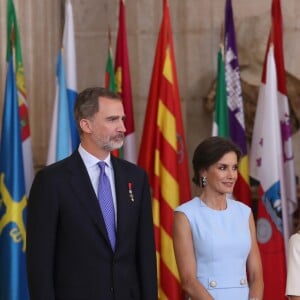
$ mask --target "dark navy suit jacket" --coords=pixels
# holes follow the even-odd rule
[[[132,299],[149,300],[157,300],[157,284],[155,251],[150,191],[146,173],[140,168],[126,161],[112,157],[115,179],[117,207],[117,239],[115,253],[111,248],[100,207],[85,166],[77,150],[69,157],[38,172],[31,189],[28,204],[27,233],[27,269],[30,294],[31,300],[128,300]],[[133,199],[129,194],[129,183],[131,184]]]

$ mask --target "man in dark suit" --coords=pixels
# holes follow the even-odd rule
[[[125,132],[124,120],[125,116],[122,101],[117,94],[102,88],[88,88],[79,94],[75,104],[75,117],[81,138],[81,145],[70,157],[49,166],[38,172],[31,189],[28,204],[27,235],[27,268],[29,287],[31,300],[157,300],[157,277],[153,226],[149,183],[145,171],[133,164],[112,156],[109,152],[122,146]],[[98,200],[98,188],[101,171],[98,165],[99,161],[105,162],[105,175],[109,180],[114,221],[113,222],[114,243],[110,238],[105,214],[101,205],[101,199]]]

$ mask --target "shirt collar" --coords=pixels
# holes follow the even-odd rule
[[[98,158],[91,154],[86,150],[83,148],[81,144],[80,144],[78,148],[78,150],[82,158],[84,163],[87,168],[93,167],[94,165],[98,164],[99,160]],[[111,154],[109,152],[109,155],[103,160],[109,168],[112,168],[111,158]]]

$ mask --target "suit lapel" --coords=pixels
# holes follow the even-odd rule
[[[71,172],[70,182],[74,193],[84,209],[93,221],[101,233],[105,238],[107,242],[110,245],[104,221],[98,201],[97,197],[92,186],[88,173],[84,164],[78,151],[75,151],[72,155],[68,166]]]
[[[120,247],[120,243],[124,238],[126,239],[131,232],[129,230],[129,223],[133,221],[130,218],[130,206],[135,205],[135,203],[130,200],[129,195],[128,184],[130,180],[130,174],[128,174],[128,170],[124,168],[120,160],[113,157],[111,159],[114,170],[115,184],[116,191],[117,209],[117,240],[116,251]]]

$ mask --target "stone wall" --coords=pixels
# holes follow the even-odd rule
[[[205,108],[205,100],[216,76],[216,62],[221,29],[223,24],[225,0],[169,0],[179,84],[188,150],[190,158],[196,145],[211,133],[212,117]],[[59,0],[14,0],[21,34],[28,100],[30,107],[30,115],[35,167],[39,167],[45,164],[49,138],[49,131],[55,92],[55,65],[57,52],[61,44],[64,12],[64,0]],[[108,26],[111,27],[114,53],[118,19],[118,0],[72,0],[75,21],[77,60],[78,90],[93,85],[103,85],[108,42],[107,33]],[[139,146],[151,76],[158,33],[162,15],[162,1],[154,0],[126,0],[128,42],[136,128]],[[237,38],[242,79],[246,84],[255,86],[259,84],[271,17],[271,0],[232,0],[236,25]],[[286,71],[297,80],[291,86],[296,86],[300,77],[300,4],[299,0],[282,0],[282,7],[284,22],[284,44]],[[3,98],[6,67],[5,63],[6,39],[6,0],[0,0],[0,115],[2,115]],[[300,176],[300,147],[299,132],[295,131],[294,138],[296,173]]]

